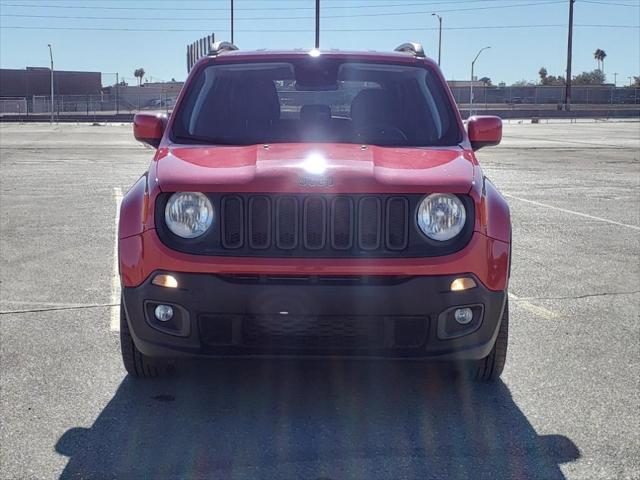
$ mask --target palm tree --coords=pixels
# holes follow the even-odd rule
[[[145,72],[143,68],[139,68],[134,71],[134,76],[138,79],[139,85],[140,86],[142,82]]]
[[[597,63],[597,69],[603,71],[604,71],[604,59],[605,59],[607,55],[605,51],[601,49],[598,48],[594,53],[594,59],[596,59]]]

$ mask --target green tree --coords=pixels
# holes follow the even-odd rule
[[[480,78],[479,81],[483,83],[486,86],[492,86],[492,82],[490,78],[485,76],[485,77]]]
[[[604,74],[601,70],[597,69],[590,72],[583,72],[573,77],[573,83],[577,85],[601,85],[605,83],[606,79]]]
[[[534,86],[535,84],[534,82],[523,79],[513,83],[512,86],[522,87],[523,86]]]
[[[564,85],[566,82],[564,76],[559,76],[549,75],[547,69],[543,66],[539,71],[540,80],[540,84],[546,86],[553,85],[551,86]]]
[[[540,78],[540,82],[542,85],[546,85],[548,83],[546,83],[548,75],[548,72],[546,68],[545,67],[541,67],[538,73]]]

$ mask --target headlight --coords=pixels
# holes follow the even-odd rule
[[[198,192],[179,192],[173,194],[168,201],[165,210],[165,221],[168,227],[174,234],[183,238],[194,238],[200,236],[206,232],[212,224],[214,220],[214,210],[212,205],[208,198],[203,194]]]
[[[446,241],[452,239],[460,233],[465,225],[466,217],[465,207],[457,196],[449,194],[441,194],[438,193],[429,195],[423,199],[419,206],[417,216],[417,220],[419,228],[425,235],[434,240],[441,241]]]

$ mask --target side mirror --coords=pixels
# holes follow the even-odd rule
[[[135,139],[149,145],[154,148],[158,148],[163,135],[167,119],[166,115],[161,113],[137,113],[134,118],[133,127]]]
[[[501,141],[502,137],[502,119],[496,116],[473,116],[468,119],[467,126],[468,136],[472,147],[474,151],[486,146],[498,145]]]

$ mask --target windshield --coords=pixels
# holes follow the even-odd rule
[[[246,145],[270,143],[322,142],[368,144],[386,146],[435,146],[456,145],[462,140],[454,110],[441,82],[429,68],[411,66],[306,58],[293,61],[210,65],[199,72],[177,114],[171,138],[178,143],[208,143],[230,145]]]

